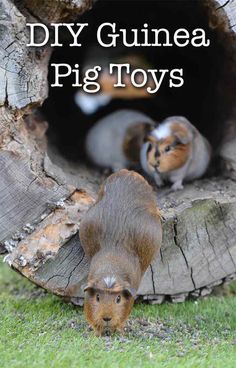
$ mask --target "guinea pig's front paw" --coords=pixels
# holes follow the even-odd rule
[[[163,180],[161,178],[158,174],[154,173],[154,179],[157,187],[159,187],[159,188],[163,186],[164,184]]]
[[[173,191],[182,190],[184,187],[182,183],[182,181],[178,181],[174,183],[171,188]]]
[[[100,329],[94,329],[94,333],[96,337],[102,337],[104,335],[104,331]]]
[[[120,325],[120,326],[116,328],[116,330],[120,335],[124,335],[125,333],[125,329],[124,331],[125,324],[124,324]]]
[[[163,187],[164,186],[164,182],[162,181],[157,181],[159,182],[155,181],[156,186],[159,188]]]

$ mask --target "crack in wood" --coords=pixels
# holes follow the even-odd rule
[[[75,244],[70,251],[69,254],[66,255],[65,258],[63,258],[61,262],[59,262],[57,267],[61,266],[70,256],[74,251],[74,250],[77,246],[77,244]],[[50,277],[49,278],[46,282],[46,284],[56,277],[58,277],[65,278],[66,276],[66,269],[65,271],[62,275],[58,274],[54,275]],[[68,241],[71,240],[77,236],[77,234],[76,234],[72,236]],[[75,269],[77,267],[76,265]]]
[[[230,244],[229,239],[227,233],[226,235],[224,229],[223,232],[225,236],[226,242],[228,246],[227,248],[226,246],[226,249],[229,255],[233,265],[234,265],[235,268],[236,266],[236,262],[235,262],[233,257],[230,251]]]
[[[211,271],[210,264],[208,258],[205,253],[204,248],[202,245],[202,242],[201,242],[197,226],[196,227],[196,233],[199,245],[201,246],[202,253],[207,263],[208,270],[210,275],[212,278],[213,281],[215,278]]]
[[[65,287],[65,289],[67,289],[69,285],[73,274],[76,269],[82,262],[84,259],[85,255],[84,253],[81,259],[78,263],[72,270],[70,273],[69,278],[68,276],[68,281]]]
[[[162,253],[162,249],[160,247],[160,258],[162,263],[164,264],[163,254]]]
[[[43,172],[45,176],[46,177],[54,181],[58,186],[59,187],[63,186],[63,183],[59,182],[56,176],[57,175],[53,176],[49,173],[48,172],[45,168],[44,166],[44,162],[42,159],[42,165],[41,167]],[[76,190],[75,188],[74,192]]]
[[[194,268],[190,267],[190,276],[195,290],[196,289],[197,289],[194,279],[193,274],[193,269]]]
[[[190,267],[187,259],[183,249],[182,248],[178,241],[178,235],[177,226],[178,218],[176,215],[175,218],[173,225],[174,233],[174,241],[175,245],[179,248],[184,259],[186,265],[189,270],[189,275],[191,279],[194,289],[196,288],[195,282],[193,276],[193,272],[191,272],[191,268],[193,267]]]
[[[173,225],[174,233],[174,241],[175,245],[179,248],[185,261],[185,263],[188,269],[189,267],[189,265],[186,257],[184,252],[182,248],[178,242],[177,237],[177,218],[176,216],[175,221]]]
[[[151,264],[150,263],[151,276],[153,288],[153,292],[155,295],[156,291],[155,289],[154,274],[153,269]]]
[[[55,278],[59,277],[64,278],[65,276],[66,275],[54,274],[56,275],[52,275],[51,278],[50,276],[48,280],[46,280],[45,285],[46,285],[52,280]]]
[[[68,252],[70,253],[66,255],[64,259],[62,259],[62,261],[58,263],[58,267],[62,265],[70,256],[73,252],[75,248],[76,246],[77,248],[77,244],[76,243],[73,247],[72,245],[72,248],[70,252]],[[72,238],[76,238],[77,234],[78,233],[74,234],[71,238],[72,239],[68,239],[68,241],[74,239]]]
[[[4,105],[8,107],[9,103],[8,98],[8,82],[7,71],[5,68],[5,76],[4,74],[5,78],[5,100]]]
[[[32,181],[28,184],[27,188],[27,192],[28,191],[31,185],[36,181],[37,181],[38,178],[35,176],[34,180],[33,178]]]
[[[217,11],[223,8],[228,5],[231,1],[232,0],[227,0],[224,4],[216,8],[216,12]]]
[[[213,243],[211,239],[210,233],[208,227],[208,225],[206,220],[205,218],[204,225],[205,223],[205,228],[208,240],[208,242],[210,245],[213,251],[217,261],[219,265],[225,274],[226,273],[227,273],[219,259],[218,255],[217,254]]]

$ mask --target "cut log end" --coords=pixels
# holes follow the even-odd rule
[[[214,287],[235,277],[236,269],[236,246],[235,242],[236,226],[235,216],[236,206],[235,192],[236,188],[236,183],[226,180],[215,179],[211,180],[206,179],[186,186],[184,192],[171,193],[159,200],[164,218],[163,228],[164,234],[160,256],[151,265],[145,275],[138,292],[139,298],[152,304],[157,304],[167,299],[177,303],[189,297],[205,296],[211,292]],[[21,240],[16,247],[7,258],[8,263],[37,284],[76,303],[83,298],[83,286],[86,280],[89,264],[80,245],[78,228],[81,217],[93,202],[93,198],[86,193],[76,191],[70,199],[63,203],[42,221],[34,232],[25,239]]]

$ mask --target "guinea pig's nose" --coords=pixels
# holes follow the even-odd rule
[[[102,319],[106,322],[112,321],[110,320],[113,318],[106,317],[105,317]]]
[[[160,157],[160,152],[158,148],[158,146],[155,151],[155,157],[156,159]]]
[[[157,159],[155,167],[158,168],[160,165],[160,161],[158,160]]]

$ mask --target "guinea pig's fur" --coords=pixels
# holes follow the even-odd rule
[[[104,168],[111,168],[114,172],[124,168],[130,168],[134,164],[139,163],[139,157],[141,148],[144,141],[144,137],[154,128],[154,122],[148,116],[140,112],[133,110],[118,110],[97,121],[93,127],[88,132],[85,143],[85,147],[87,155],[92,162],[97,165]]]
[[[91,260],[87,284],[85,288],[85,301],[84,308],[86,319],[99,336],[108,329],[112,331],[123,329],[126,320],[130,314],[141,279],[148,267],[159,251],[162,239],[162,232],[160,212],[156,204],[156,197],[151,187],[141,175],[124,169],[110,176],[101,187],[97,202],[90,208],[81,221],[80,230],[80,240],[86,254]]]
[[[184,117],[180,116],[174,116],[166,119],[156,128],[151,133],[147,139],[147,142],[143,144],[140,155],[140,159],[143,170],[153,177],[156,182],[157,186],[161,186],[166,180],[172,183],[172,190],[183,189],[183,181],[190,181],[200,177],[207,171],[211,156],[211,148],[209,143],[206,138],[202,136],[198,130]]]

